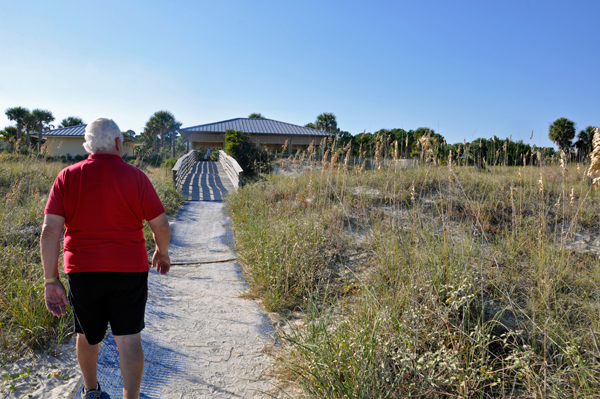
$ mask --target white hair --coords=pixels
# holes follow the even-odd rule
[[[114,148],[116,138],[120,138],[123,144],[123,136],[117,124],[112,119],[100,117],[102,118],[96,118],[87,125],[85,131],[85,141],[83,145],[86,151],[93,154],[99,151],[108,151]]]

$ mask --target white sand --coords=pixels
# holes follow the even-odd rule
[[[57,356],[41,353],[30,354],[13,363],[0,368],[0,372],[2,380],[0,384],[0,397],[9,399],[18,398],[42,398],[46,399],[67,398],[79,385],[81,375],[75,353],[74,339],[70,339],[58,347]],[[9,378],[6,374],[14,378]]]

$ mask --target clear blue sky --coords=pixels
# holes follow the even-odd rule
[[[167,108],[185,127],[239,117],[258,112],[272,119],[303,125],[314,120],[321,112],[334,112],[340,128],[354,134],[386,128],[415,129],[425,125],[444,135],[449,143],[495,135],[528,141],[533,129],[533,144],[549,146],[548,125],[563,115],[577,123],[578,130],[600,123],[600,1],[296,1],[59,1],[4,1],[0,3],[0,110],[15,106],[48,109],[56,116],[56,125],[66,116],[79,116],[86,122],[98,116],[112,117],[122,129],[140,132],[152,113]],[[11,124],[1,112],[0,128]]]

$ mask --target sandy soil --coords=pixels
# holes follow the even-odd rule
[[[78,388],[81,374],[76,359],[74,339],[70,338],[59,347],[56,354],[32,353],[14,363],[0,367],[0,373],[2,380],[0,384],[0,397],[9,399],[18,398],[42,398],[46,399],[67,398]]]

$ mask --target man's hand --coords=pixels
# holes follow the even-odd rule
[[[170,259],[168,255],[169,254],[164,255],[157,249],[154,253],[152,261],[152,266],[156,268],[156,271],[162,275],[165,275],[170,269]]]
[[[59,317],[66,315],[66,305],[68,304],[67,299],[66,291],[61,281],[56,281],[51,283],[46,283],[45,288],[45,301],[47,309],[51,312],[54,316]]]
[[[156,244],[156,249],[153,257],[152,264],[160,274],[165,275],[170,269],[170,259],[168,254],[168,250],[171,233],[167,216],[163,213],[154,219],[149,221],[148,222],[153,233],[153,237]]]

